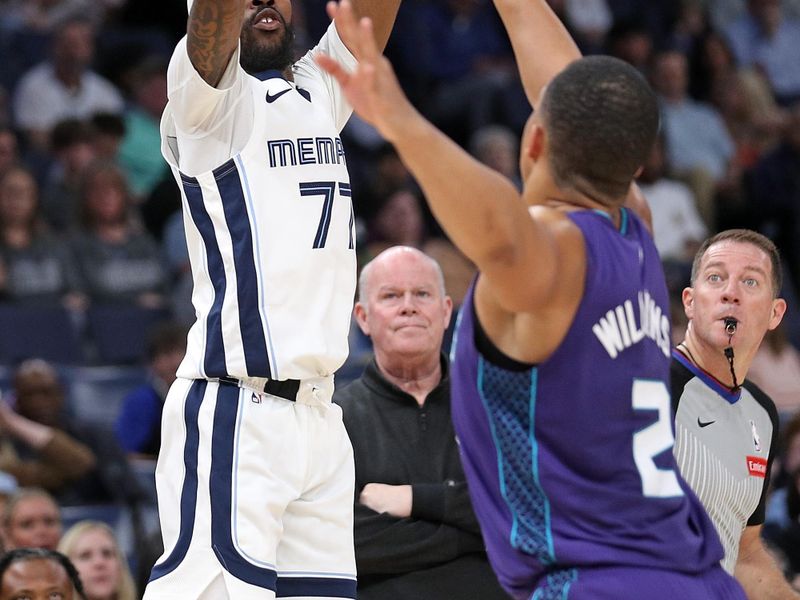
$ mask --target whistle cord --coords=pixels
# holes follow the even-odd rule
[[[684,342],[681,342],[678,346],[679,349],[682,348],[694,364],[699,367],[699,365],[697,361],[688,347]]]
[[[734,351],[732,345],[732,334],[729,334],[729,346],[724,349],[724,353],[729,363],[731,375],[732,375],[733,385],[732,390],[738,390],[740,386],[738,382],[734,367]]]
[[[740,386],[739,386],[736,374],[734,368],[734,352],[732,346],[724,348],[724,353],[729,362],[730,370],[732,376],[733,384],[732,390],[738,390]],[[699,364],[686,344],[682,342],[678,346],[678,348],[685,352],[688,357],[695,365],[699,367]],[[729,345],[731,342],[732,334],[729,339]]]

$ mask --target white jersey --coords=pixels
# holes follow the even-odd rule
[[[178,371],[179,378],[260,377],[275,379],[303,379],[329,376],[345,361],[348,352],[347,339],[356,283],[354,226],[349,179],[339,133],[352,112],[336,82],[316,65],[311,54],[319,48],[346,65],[355,66],[355,59],[339,38],[333,23],[317,46],[293,66],[294,83],[273,72],[250,76],[242,70],[236,51],[217,89],[205,83],[189,62],[185,39],[177,45],[168,72],[169,103],[162,119],[162,151],[181,188],[185,229],[194,283],[192,299],[198,317],[189,334],[186,356]]]

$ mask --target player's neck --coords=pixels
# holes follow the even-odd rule
[[[557,185],[548,170],[544,168],[533,169],[526,183],[525,188],[526,197],[530,205],[542,205],[565,211],[585,209],[596,210],[608,215],[615,226],[619,226],[620,220],[620,213],[619,206],[610,207],[589,195],[573,188],[563,188]]]
[[[284,79],[291,82],[294,82],[292,65],[289,65],[282,70],[278,69],[268,69],[260,71],[248,71],[248,74],[263,80],[266,76],[273,77],[279,74]]]

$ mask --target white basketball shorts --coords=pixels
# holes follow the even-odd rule
[[[343,426],[340,407],[330,402],[332,379],[302,382],[295,402],[225,382],[179,379],[172,385],[165,403],[162,420],[162,442],[156,472],[159,513],[165,552],[153,568],[144,600],[240,600],[282,598],[356,598],[356,582],[353,537],[354,470],[351,444]]]

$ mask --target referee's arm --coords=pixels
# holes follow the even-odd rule
[[[752,525],[746,527],[741,537],[739,551],[734,575],[745,591],[749,599],[760,600],[795,600],[800,599],[800,593],[793,590],[783,576],[774,559],[765,548],[761,536],[762,525]]]

